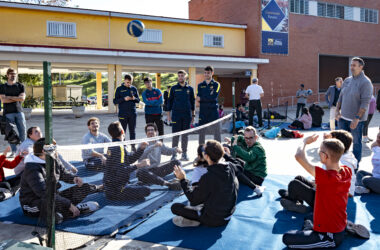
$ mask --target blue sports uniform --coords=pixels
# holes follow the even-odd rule
[[[118,114],[119,120],[125,132],[128,126],[129,128],[130,140],[134,140],[136,137],[136,133],[135,133],[137,113],[136,112],[136,103],[139,103],[140,101],[137,89],[135,86],[127,87],[123,84],[117,88],[114,96],[113,103],[119,106],[119,112]],[[134,95],[135,100],[124,101],[127,96],[133,97]]]
[[[142,94],[143,101],[145,104],[145,115],[146,123],[154,123],[157,125],[158,129],[159,135],[163,135],[164,133],[164,128],[162,118],[162,110],[163,98],[161,90],[157,88],[152,88],[152,90],[146,89]]]
[[[179,84],[173,86],[170,90],[168,100],[168,105],[167,107],[168,111],[171,111],[172,129],[173,133],[185,130],[190,129],[190,126],[192,118],[192,113],[195,109],[195,96],[193,88],[186,83],[183,87]],[[183,135],[181,140],[182,152],[185,153],[187,152],[188,137],[187,135]],[[179,137],[177,136],[173,138],[172,148],[178,146]]]
[[[200,99],[199,125],[203,125],[216,120],[219,118],[218,107],[218,98],[220,90],[220,83],[212,79],[208,84],[204,81],[198,84],[198,88],[197,95]],[[220,131],[220,125],[216,124],[213,130],[214,135],[214,139],[219,141],[221,140]],[[199,143],[203,144],[205,141],[205,137],[206,131],[201,130],[200,133]]]

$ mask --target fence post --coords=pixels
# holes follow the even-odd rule
[[[232,115],[233,131],[233,135],[235,135],[235,128],[236,112],[235,96],[235,82],[232,82],[232,105],[233,103]]]

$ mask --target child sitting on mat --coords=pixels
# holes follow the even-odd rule
[[[380,131],[378,132],[376,141],[371,145],[371,148],[373,152],[372,161],[373,168],[372,173],[362,170],[358,171],[357,176],[357,181],[358,185],[355,190],[356,193],[361,194],[368,193],[372,192],[380,194]]]
[[[315,192],[315,183],[302,176],[298,176],[288,184],[288,190],[280,189],[279,193],[282,198],[280,202],[284,209],[295,212],[302,213],[306,213],[314,208]],[[351,133],[343,130],[336,130],[331,132],[324,135],[324,139],[329,139],[333,138],[337,139],[342,142],[345,148],[344,153],[340,159],[340,165],[348,166],[351,170],[353,174],[355,169],[357,164],[357,160],[349,149],[350,149],[353,139]],[[349,196],[353,197],[355,190],[356,176],[352,174],[350,187],[349,192]],[[310,207],[303,204],[305,201]]]
[[[306,157],[305,149],[307,145],[313,143],[318,139],[318,135],[313,135],[304,139],[303,144],[299,147],[295,156],[300,165],[315,178],[316,186],[315,204],[314,208],[313,223],[309,220],[305,221],[303,230],[299,231],[295,230],[287,232],[283,236],[283,243],[290,248],[325,248],[336,247],[340,245],[344,238],[345,231],[347,224],[347,213],[346,213],[348,198],[348,194],[351,180],[352,172],[350,168],[346,166],[340,166],[339,161],[344,152],[344,146],[342,142],[336,139],[327,139],[322,142],[319,150],[320,162],[326,166],[326,170],[311,164]]]
[[[150,189],[144,186],[133,184],[129,184],[130,174],[138,168],[141,168],[149,165],[149,159],[142,160],[139,164],[131,165],[138,160],[143,153],[148,144],[149,143],[144,142],[140,144],[140,146],[135,153],[128,153],[125,146],[121,145],[108,148],[107,157],[103,180],[106,199],[122,201],[125,200],[141,200],[150,195]],[[110,124],[108,130],[113,142],[119,142],[124,141],[125,134],[120,122],[118,121]]]
[[[174,203],[171,208],[172,213],[176,215],[173,219],[173,223],[180,227],[185,227],[198,226],[201,224],[213,227],[226,225],[230,219],[235,209],[239,184],[234,171],[229,163],[219,163],[224,153],[222,145],[217,141],[211,140],[206,143],[204,150],[203,157],[208,162],[208,171],[200,179],[197,185],[191,186],[190,181],[186,179],[186,175],[180,166],[175,166],[174,173],[180,181],[182,189],[190,202],[191,206],[196,206],[200,204],[204,204],[203,208],[198,212],[194,207],[189,207],[181,203]]]
[[[200,144],[197,149],[197,158],[195,159],[193,164],[195,168],[194,169],[192,172],[191,179],[191,184],[192,186],[197,185],[201,177],[206,173],[207,173],[207,169],[208,165],[207,161],[203,158],[204,148],[205,145],[204,144]]]
[[[312,117],[310,114],[308,109],[304,107],[302,110],[302,114],[300,118],[299,119],[294,121],[290,126],[289,124],[289,128],[294,129],[298,129],[307,130],[311,128],[312,126]]]

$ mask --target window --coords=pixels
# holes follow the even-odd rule
[[[353,20],[353,7],[345,6],[344,7],[344,19],[347,20]]]
[[[204,47],[216,47],[223,48],[224,46],[224,36],[222,35],[204,34]]]
[[[378,22],[378,10],[370,9],[361,8],[360,11],[360,21],[362,22],[373,23],[377,24]]]
[[[327,8],[326,15],[328,17],[335,17],[335,5],[333,4],[327,4]]]
[[[307,0],[290,0],[290,12],[294,13],[303,14],[309,14],[309,1]]]
[[[76,23],[62,22],[51,21],[47,21],[47,36],[50,37],[59,37],[72,38],[76,38]]]
[[[335,12],[335,17],[339,19],[345,19],[345,7],[340,5],[336,5]]]
[[[162,30],[150,29],[145,29],[142,35],[138,38],[138,42],[145,43],[162,43]]]
[[[318,1],[318,16],[325,17],[326,15],[326,3],[319,3]]]

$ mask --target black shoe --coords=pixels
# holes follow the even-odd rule
[[[289,195],[287,190],[285,189],[280,189],[278,192],[278,193],[281,197],[282,198],[288,198],[288,194]]]
[[[188,158],[186,153],[182,153],[182,156],[180,160],[183,161],[189,161],[189,158]]]
[[[296,202],[283,198],[282,198],[280,202],[284,209],[295,212],[300,213],[306,213],[310,211],[310,208],[298,202]]]

